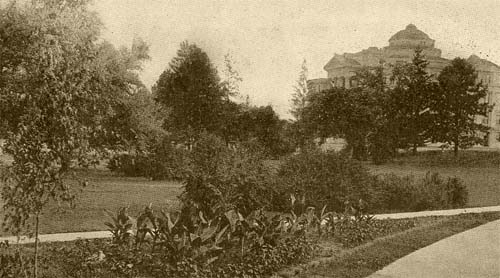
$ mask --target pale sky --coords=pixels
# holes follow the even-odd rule
[[[149,43],[151,59],[145,66],[141,76],[148,86],[153,85],[175,55],[180,43],[184,40],[195,43],[207,52],[214,64],[221,70],[225,53],[230,53],[242,78],[241,93],[249,95],[253,103],[260,105],[272,104],[282,116],[287,117],[293,86],[299,74],[301,62],[305,57],[310,71],[309,78],[327,77],[322,68],[335,53],[356,52],[371,46],[382,47],[386,46],[390,37],[410,23],[414,24],[436,41],[436,47],[442,49],[444,58],[465,57],[474,54],[500,65],[500,0],[351,0],[277,1],[266,0],[230,1],[215,1],[201,0],[195,1],[139,0],[95,0],[96,8],[105,25],[104,38],[119,46],[123,45],[130,46],[134,36],[139,36]]]

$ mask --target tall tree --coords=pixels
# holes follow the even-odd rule
[[[204,51],[194,44],[183,42],[180,47],[175,58],[169,63],[169,68],[160,75],[155,87],[155,94],[156,100],[162,104],[169,112],[165,126],[167,130],[180,134],[188,141],[193,139],[204,130],[210,133],[220,133],[222,128],[224,115],[223,110],[224,105],[229,99],[228,91],[222,88],[220,79],[215,68],[211,62],[208,56]]]
[[[480,82],[477,82],[477,73],[472,65],[462,58],[455,58],[450,64],[442,70],[438,77],[439,85],[439,90],[434,93],[432,97],[431,109],[433,122],[431,132],[431,137],[434,142],[445,142],[453,145],[455,155],[457,155],[460,148],[467,148],[482,141],[482,137],[490,128],[476,121],[478,116],[486,117],[492,106],[485,101],[487,94],[487,87]]]
[[[294,119],[290,125],[289,135],[292,137],[296,147],[302,147],[307,144],[308,141],[312,140],[310,134],[307,129],[307,125],[304,121],[304,111],[307,104],[307,98],[309,93],[307,84],[308,78],[308,72],[307,63],[305,58],[302,63],[298,78],[294,86],[293,85],[294,92],[292,95],[291,104],[291,108],[290,112]]]
[[[412,147],[413,154],[417,152],[417,147],[425,142],[428,138],[428,129],[430,125],[429,101],[433,91],[438,87],[433,76],[427,72],[428,61],[423,57],[421,49],[417,49],[411,63],[396,65],[391,76],[391,80],[394,84],[394,88],[391,92],[390,105],[391,103],[391,120],[395,123],[394,127],[398,135],[399,141],[399,147],[404,148]]]
[[[106,87],[106,92],[105,97],[109,99],[110,104],[110,109],[103,120],[104,130],[107,132],[101,136],[96,144],[101,145],[106,145],[108,149],[133,149],[143,142],[145,132],[148,133],[154,125],[158,125],[158,123],[161,119],[158,108],[151,94],[143,83],[139,77],[139,73],[142,69],[143,62],[149,58],[149,48],[147,44],[139,38],[135,38],[130,49],[123,47],[117,49],[111,44],[107,42],[100,43],[98,46],[98,54],[95,61],[96,66],[100,69],[100,75]],[[141,119],[149,119],[143,123],[137,123]],[[159,133],[160,129],[154,127]]]
[[[8,136],[6,141],[5,152],[13,157],[13,162],[6,170],[2,184],[2,197],[4,201],[5,217],[3,224],[16,234],[21,233],[34,217],[35,233],[35,265],[34,274],[37,275],[38,235],[39,219],[45,205],[51,201],[72,201],[74,197],[73,190],[65,181],[71,168],[75,166],[89,166],[93,160],[92,153],[97,153],[101,150],[96,137],[105,132],[103,121],[111,107],[109,102],[113,100],[108,91],[110,83],[106,76],[109,68],[107,62],[100,62],[99,36],[101,24],[95,13],[90,11],[87,0],[72,1],[68,0],[32,0],[22,4],[13,2],[0,10],[0,118],[7,121]]]
[[[229,96],[236,97],[240,97],[240,85],[243,80],[239,72],[235,67],[234,58],[228,52],[224,57],[224,66],[222,71],[223,79],[221,83],[222,87],[226,90]]]
[[[301,68],[298,79],[297,78],[296,83],[294,86],[294,92],[291,100],[292,104],[292,108],[290,112],[297,122],[302,119],[302,113],[305,107],[307,102],[308,88],[307,84],[308,78],[308,72],[307,63],[305,58],[302,63]]]
[[[393,109],[391,103],[391,90],[387,83],[383,65],[381,64],[374,68],[363,68],[356,72],[355,79],[362,92],[370,98],[367,104],[370,108],[372,118],[372,123],[367,135],[367,150],[370,157],[374,163],[379,164],[383,163],[391,159],[396,153],[398,135],[396,131],[396,124],[392,117]]]

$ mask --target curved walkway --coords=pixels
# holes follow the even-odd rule
[[[500,206],[492,206],[488,207],[483,207],[459,209],[448,210],[426,211],[402,213],[383,214],[373,215],[377,219],[393,219],[410,218],[430,216],[437,216],[456,215],[466,213],[476,213],[500,211]],[[85,232],[63,233],[38,235],[41,242],[57,242],[72,241],[80,239],[88,239],[107,238],[111,237],[111,233],[108,231],[95,231],[91,232]],[[23,244],[34,243],[34,238],[20,237],[19,242],[17,237],[12,236],[10,237],[0,237],[0,242],[8,241],[13,244]]]
[[[444,239],[414,252],[392,263],[368,278],[481,278],[500,278],[500,219]]]

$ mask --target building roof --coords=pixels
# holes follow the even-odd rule
[[[466,60],[473,65],[474,65],[477,70],[483,70],[500,71],[500,66],[488,60],[484,59],[481,58],[476,55],[472,55]]]
[[[336,54],[324,67],[325,71],[327,69],[334,68],[353,67],[358,67],[362,65],[354,59],[345,57],[345,55],[338,55]]]
[[[412,24],[408,24],[405,29],[398,32],[392,36],[389,40],[389,41],[400,40],[430,40],[430,37],[426,34],[420,30],[414,25]]]

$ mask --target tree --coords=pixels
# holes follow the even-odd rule
[[[94,161],[91,153],[99,153],[100,149],[95,138],[105,132],[102,120],[110,109],[109,82],[105,77],[107,63],[99,63],[99,33],[101,25],[95,14],[89,10],[87,1],[54,0],[50,1],[34,0],[23,5],[13,2],[0,11],[0,97],[0,118],[7,120],[7,136],[5,152],[13,157],[13,162],[7,169],[2,181],[2,197],[4,201],[5,217],[3,224],[16,234],[20,234],[33,218],[35,223],[35,278],[37,274],[38,238],[39,219],[45,205],[51,201],[72,201],[75,196],[65,180],[71,168],[77,165],[86,167]]]
[[[275,157],[291,152],[291,144],[285,140],[284,131],[286,121],[280,119],[270,104],[267,106],[250,106],[244,107],[238,119],[240,135],[240,141],[254,141],[259,144],[267,155]]]
[[[294,94],[292,94],[292,108],[290,112],[297,122],[302,119],[302,114],[307,102],[308,90],[307,82],[308,78],[308,72],[307,63],[305,59],[304,59],[301,66],[301,70],[298,78],[294,87]]]
[[[367,135],[367,151],[372,161],[376,164],[380,164],[386,162],[395,156],[396,152],[398,137],[396,124],[392,116],[393,111],[391,95],[391,90],[386,82],[383,65],[373,68],[363,68],[356,72],[355,79],[359,87],[366,95],[370,97],[368,104],[371,108],[371,113],[373,121],[371,128]]]
[[[439,90],[435,91],[431,98],[432,124],[431,137],[434,142],[445,142],[454,145],[454,154],[457,155],[459,148],[467,148],[482,141],[481,133],[485,134],[489,130],[488,126],[476,122],[478,116],[486,117],[492,107],[484,100],[487,96],[487,87],[480,82],[477,82],[477,73],[472,65],[462,58],[455,58],[451,63],[442,70],[438,77],[439,85]]]
[[[156,114],[159,110],[153,100],[152,96],[140,79],[138,73],[142,68],[142,63],[149,58],[149,48],[147,44],[139,38],[135,38],[130,49],[123,47],[118,50],[111,44],[107,42],[103,42],[98,45],[97,57],[94,63],[99,69],[100,77],[106,87],[103,97],[107,98],[110,105],[110,109],[103,120],[104,129],[106,133],[97,138],[99,142],[93,142],[97,145],[105,145],[109,149],[127,149],[135,147],[139,144],[139,139],[147,129],[157,124],[160,119]],[[138,123],[140,118],[148,119],[143,123]]]
[[[240,84],[243,80],[238,70],[235,68],[232,56],[228,52],[224,57],[224,67],[222,73],[224,78],[222,82],[221,81],[222,88],[226,90],[229,96],[236,97],[240,96]]]
[[[223,107],[229,100],[229,96],[228,91],[223,88],[216,70],[206,53],[196,45],[183,42],[180,47],[175,58],[169,63],[169,68],[161,74],[156,84],[154,93],[157,101],[163,105],[168,111],[168,116],[164,127],[169,131],[179,134],[186,142],[191,143],[204,130],[210,133],[220,134],[224,121]]]
[[[310,95],[307,100],[308,103],[304,110],[303,116],[306,127],[310,132],[321,138],[336,137],[344,138],[347,143],[347,147],[352,150],[352,154],[355,159],[365,159],[367,155],[368,137],[381,122],[384,116],[384,110],[382,104],[386,95],[387,86],[385,85],[382,68],[371,69],[362,69],[357,73],[356,78],[359,86],[349,89],[337,87]]]
[[[430,125],[429,118],[429,102],[432,92],[436,90],[437,85],[432,75],[427,73],[427,67],[428,63],[422,55],[422,49],[417,49],[411,63],[396,65],[391,76],[391,81],[395,84],[390,97],[391,113],[390,117],[395,124],[396,132],[398,135],[399,147],[404,148],[411,147],[415,154],[417,150],[417,147],[425,142],[428,138],[428,129]]]
[[[292,107],[290,111],[295,120],[290,124],[290,129],[289,136],[293,137],[294,144],[298,147],[302,147],[307,144],[308,141],[312,140],[306,126],[304,122],[303,116],[304,110],[307,104],[307,97],[309,93],[307,84],[308,78],[308,70],[306,60],[304,59],[302,64],[300,73],[295,85],[293,86],[294,90],[291,101]]]

